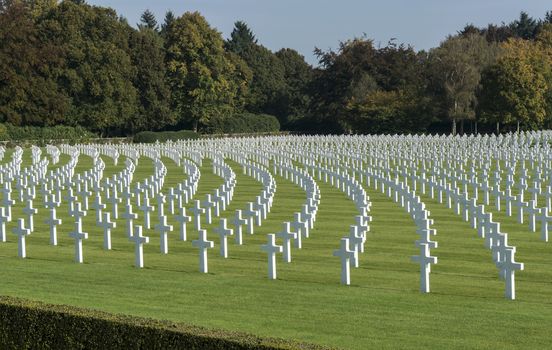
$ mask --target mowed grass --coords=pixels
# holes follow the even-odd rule
[[[302,250],[292,249],[293,263],[287,264],[278,256],[278,281],[267,280],[267,255],[259,249],[266,240],[266,234],[280,231],[283,221],[291,221],[294,212],[299,211],[305,199],[305,193],[293,183],[276,176],[277,190],[272,211],[254,235],[244,234],[244,246],[238,246],[229,238],[229,259],[219,256],[219,239],[209,230],[209,239],[215,241],[215,248],[209,251],[209,274],[198,272],[198,251],[190,245],[197,235],[189,224],[187,243],[178,240],[177,223],[171,215],[169,220],[176,230],[170,234],[168,256],[160,253],[158,234],[152,230],[143,231],[151,240],[144,250],[145,269],[134,268],[134,246],[126,237],[123,219],[113,233],[113,251],[103,250],[103,233],[94,223],[94,212],[90,210],[83,226],[90,236],[84,243],[84,264],[73,263],[74,242],[67,234],[72,228],[63,205],[58,214],[65,221],[58,229],[59,246],[49,246],[49,230],[43,222],[47,216],[38,199],[34,202],[40,213],[35,218],[35,232],[27,238],[27,259],[17,259],[17,239],[10,231],[14,224],[9,224],[8,242],[0,244],[1,283],[0,294],[27,298],[57,304],[67,304],[113,312],[184,322],[203,326],[250,332],[258,335],[293,339],[351,349],[384,348],[548,348],[552,319],[551,246],[538,241],[538,235],[504,217],[506,231],[511,234],[511,243],[518,246],[518,260],[526,262],[526,270],[517,274],[518,300],[509,302],[503,298],[504,284],[499,278],[489,252],[475,231],[443,205],[424,197],[435,221],[439,246],[432,254],[439,257],[439,263],[432,267],[431,282],[432,294],[419,294],[419,266],[411,261],[411,256],[418,254],[413,242],[417,239],[414,222],[402,208],[378,191],[367,189],[372,201],[373,221],[366,245],[366,252],[360,256],[360,268],[351,270],[352,286],[340,286],[340,260],[331,254],[339,245],[339,239],[347,234],[356,214],[354,204],[340,191],[318,180],[322,196],[315,226],[309,239],[304,240]],[[261,192],[261,184],[244,174],[236,163],[228,161],[238,176],[233,203],[222,215],[230,219],[236,209],[242,209]],[[203,199],[224,181],[213,174],[210,160],[205,160],[201,170],[200,187],[194,199]],[[162,159],[169,170],[165,186],[172,186],[186,178],[183,171],[168,159]],[[138,182],[153,173],[152,161],[141,157],[134,179]],[[76,172],[82,172],[93,166],[90,158],[81,155]],[[115,167],[109,158],[104,158],[107,165],[104,177],[121,170],[123,162]],[[14,217],[23,217],[19,202],[14,209]],[[30,150],[25,150],[25,165],[30,163]],[[65,155],[60,163],[68,162]]]

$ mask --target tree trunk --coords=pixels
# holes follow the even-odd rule
[[[500,124],[497,120],[496,127],[496,131],[497,137],[500,133]]]
[[[456,118],[453,118],[452,123],[452,135],[455,136],[456,134]]]
[[[196,132],[197,132],[198,128],[198,122],[196,119],[193,123],[193,131]]]
[[[464,135],[464,119],[461,119],[460,124],[460,134],[463,135]]]
[[[520,122],[521,121],[517,120],[517,131],[518,135],[520,131]]]
[[[475,129],[474,127],[474,132],[477,136],[478,132],[478,122],[476,121],[475,120],[474,125]]]

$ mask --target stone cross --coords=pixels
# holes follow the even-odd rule
[[[70,237],[75,239],[75,261],[78,263],[83,263],[83,247],[82,243],[84,239],[88,239],[88,233],[83,232],[82,225],[82,218],[86,212],[81,211],[81,205],[78,201],[75,205],[75,211],[74,209],[75,218],[75,227],[73,232],[72,230],[69,234]]]
[[[548,228],[549,222],[552,222],[552,216],[548,215],[548,207],[544,207],[540,209],[540,215],[537,216],[537,218],[541,223],[541,240],[548,242]]]
[[[28,199],[26,202],[26,206],[23,209],[23,213],[27,215],[28,217],[28,227],[32,233],[33,231],[34,233],[34,215],[39,211],[35,208],[33,208],[32,203],[32,199]]]
[[[156,195],[157,207],[158,211],[157,209],[158,218],[160,218],[163,216],[165,216],[165,213],[164,206],[166,202],[166,196],[161,192],[160,192]],[[174,212],[173,212],[170,214],[174,214]]]
[[[102,216],[103,216],[101,221],[100,221],[98,225],[102,228],[103,228],[104,236],[104,243],[103,247],[107,250],[111,250],[111,230],[116,227],[116,222],[112,222],[110,219],[110,213],[108,212],[104,212]]]
[[[159,218],[159,223],[155,225],[155,229],[160,235],[160,249],[162,254],[168,254],[168,238],[167,236],[168,232],[172,232],[173,228],[173,226],[167,224],[167,216],[163,216]]]
[[[133,226],[134,228],[133,221],[137,219],[137,214],[132,212],[132,206],[128,201],[125,206],[125,211],[122,216],[123,219],[126,219],[126,229],[127,237],[130,237],[129,238],[133,236]]]
[[[506,283],[505,297],[510,300],[515,300],[515,271],[524,269],[524,264],[515,262],[514,259],[515,252],[515,248],[505,249],[505,255],[503,260],[497,263],[497,267],[503,271]]]
[[[301,220],[301,214],[297,212],[295,213],[294,214],[294,219],[291,223],[291,226],[293,229],[297,234],[295,241],[295,247],[299,249],[302,249],[302,241],[303,231],[304,231],[307,224],[306,222]]]
[[[205,209],[201,207],[200,201],[199,200],[195,200],[195,205],[190,210],[193,214],[194,218],[194,222],[195,226],[194,225],[195,230],[199,231],[201,228],[201,221],[200,223],[201,218],[201,214],[205,213]]]
[[[154,206],[150,205],[150,201],[149,197],[145,191],[144,199],[143,197],[142,203],[139,207],[140,210],[143,211],[144,215],[144,225],[146,229],[150,229],[151,228],[150,219],[150,213],[154,210]]]
[[[202,202],[202,203],[204,207],[206,218],[206,224],[212,224],[212,209],[215,205],[215,202],[211,199],[211,195],[209,194],[206,195],[206,200]]]
[[[423,293],[430,293],[430,282],[429,278],[430,268],[430,264],[437,264],[437,257],[430,256],[429,245],[423,243],[419,245],[420,251],[420,256],[413,256],[412,260],[420,264],[420,291]]]
[[[8,221],[12,222],[10,221],[12,220],[11,211],[11,207],[15,202],[11,197],[11,191],[10,184],[9,182],[5,182],[3,187],[0,191],[1,193],[2,191],[2,204],[4,207],[6,211],[6,213],[5,213],[8,217]]]
[[[26,236],[30,235],[31,233],[30,229],[25,228],[25,222],[23,218],[19,218],[18,221],[17,226],[13,229],[13,233],[18,236],[18,256],[21,258],[26,258],[26,242],[25,240]]]
[[[191,217],[186,215],[186,208],[181,206],[180,210],[180,214],[176,215],[175,218],[179,224],[180,240],[185,241],[187,240],[187,222],[191,222],[192,218]]]
[[[260,212],[259,212],[253,208],[254,204],[255,203],[249,202],[248,203],[248,208],[244,211],[242,211],[242,215],[243,215],[247,218],[248,222],[247,226],[248,228],[248,233],[253,235],[254,231],[254,219],[259,216],[260,216]]]
[[[199,236],[198,240],[193,240],[191,246],[199,248],[199,269],[201,273],[208,273],[208,258],[207,249],[214,247],[214,241],[207,241],[207,230],[198,230]],[[197,199],[196,202],[200,202]]]
[[[48,219],[45,220],[45,222],[50,228],[50,244],[56,246],[57,246],[57,225],[61,225],[62,224],[62,220],[57,218],[56,215],[56,209],[55,207],[51,207]]]
[[[275,244],[275,234],[267,234],[268,241],[267,239],[267,244],[262,245],[261,248],[263,251],[267,252],[268,256],[268,279],[276,279],[277,275],[276,274],[276,253],[281,253],[284,247]]]
[[[529,200],[526,209],[525,207],[525,211],[528,215],[529,230],[533,232],[536,232],[536,214],[539,213],[540,209],[536,207],[537,201],[535,200]]]
[[[6,242],[7,239],[6,234],[6,222],[7,224],[9,218],[6,214],[6,211],[4,207],[0,207],[0,241],[2,242]]]
[[[101,200],[101,196],[99,192],[96,192],[93,203],[92,202],[91,208],[95,210],[96,222],[98,225],[102,220],[102,210],[106,208],[106,206]]]
[[[359,266],[359,257],[360,247],[362,244],[362,237],[358,235],[358,230],[357,226],[353,225],[350,226],[349,236],[347,237],[349,240],[349,245],[350,249],[354,252],[353,257],[350,261],[351,265],[352,266],[356,268],[360,267]]]
[[[227,227],[227,220],[226,218],[222,218],[218,227],[214,228],[214,232],[218,234],[220,238],[220,255],[226,258],[228,257],[227,246],[227,237],[233,234],[233,230],[228,228]]]
[[[168,209],[170,214],[173,215],[175,214],[175,206],[174,204],[177,197],[177,196],[175,193],[175,189],[172,187],[168,189],[168,193],[166,197],[167,201],[169,205]]]
[[[75,196],[74,196],[72,187],[69,187],[66,195],[64,198],[67,202],[69,210],[69,212],[72,212],[74,209],[74,204],[75,202],[78,198]]]
[[[283,240],[283,258],[285,262],[291,262],[291,239],[295,240],[297,236],[297,233],[291,231],[290,224],[290,222],[284,222],[282,231],[279,232],[275,235]]]
[[[133,229],[133,235],[129,237],[129,240],[135,243],[135,267],[139,268],[143,268],[144,266],[143,249],[143,245],[149,243],[149,237],[143,236],[142,233],[142,226],[136,225]]]
[[[528,203],[523,201],[523,196],[524,195],[520,194],[515,197],[515,202],[512,204],[518,208],[518,223],[523,224],[524,222],[524,211],[525,209],[528,205]]]
[[[249,220],[243,218],[242,215],[242,211],[240,210],[236,210],[236,213],[233,220],[235,236],[235,240],[236,244],[241,245],[243,244],[243,242],[242,225],[245,225],[248,221]]]
[[[349,238],[342,238],[340,242],[340,249],[333,252],[333,256],[338,256],[341,260],[341,284],[350,285],[350,263],[351,259],[354,259],[354,251],[349,249]]]

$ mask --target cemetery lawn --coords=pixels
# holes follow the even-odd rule
[[[1,283],[0,294],[59,304],[75,305],[110,312],[162,319],[208,327],[249,332],[257,335],[291,339],[349,349],[388,348],[471,348],[494,349],[550,347],[552,323],[552,245],[539,241],[539,233],[530,233],[525,225],[516,224],[514,218],[497,217],[513,245],[517,246],[517,260],[525,263],[525,270],[516,274],[517,301],[509,301],[504,298],[504,282],[500,280],[490,254],[474,230],[443,205],[424,197],[439,234],[434,238],[440,246],[431,253],[440,259],[431,272],[431,295],[419,294],[419,266],[410,260],[418,251],[413,244],[417,238],[414,222],[405,211],[378,191],[365,187],[372,201],[372,222],[365,253],[360,256],[360,268],[351,270],[351,287],[340,286],[340,260],[331,253],[339,247],[339,239],[347,234],[356,214],[354,204],[340,191],[317,179],[322,196],[315,226],[310,238],[303,240],[303,250],[292,249],[292,264],[285,264],[279,255],[277,265],[278,281],[267,280],[267,256],[259,247],[266,242],[266,234],[279,232],[283,221],[290,221],[303,203],[305,194],[298,186],[276,175],[277,188],[273,208],[266,221],[251,235],[244,233],[244,246],[238,246],[229,238],[229,259],[220,258],[218,237],[210,231],[208,237],[215,242],[215,248],[209,251],[209,274],[200,274],[198,270],[198,251],[190,245],[197,234],[189,224],[187,242],[178,241],[177,222],[169,214],[169,223],[176,227],[170,235],[168,256],[160,254],[159,235],[153,230],[143,230],[151,242],[144,247],[144,270],[134,268],[134,245],[125,237],[123,220],[119,219],[113,232],[112,251],[103,250],[103,232],[95,224],[94,212],[90,210],[82,225],[90,238],[83,243],[84,264],[73,263],[74,242],[67,234],[72,228],[63,203],[57,215],[64,221],[58,228],[58,247],[49,245],[49,232],[45,224],[46,210],[36,201],[35,231],[27,239],[27,259],[17,259],[17,237],[10,232],[15,222],[8,224],[8,242],[0,244]],[[261,192],[261,184],[244,174],[237,164],[228,160],[238,177],[234,200],[221,217],[231,218],[236,209],[242,209]],[[201,168],[200,187],[194,199],[202,199],[224,181],[212,173],[211,162],[206,160]],[[163,158],[168,170],[164,188],[183,180],[183,172],[171,160]],[[153,173],[152,161],[141,157],[133,181],[139,181]],[[104,178],[123,169],[123,156],[115,167],[111,159],[104,157],[106,164]],[[81,154],[76,174],[92,167],[91,158]],[[14,208],[13,217],[23,217],[19,201]],[[25,149],[24,165],[30,164],[30,149]],[[60,165],[68,162],[68,156],[62,155]],[[11,157],[7,151],[4,162]]]

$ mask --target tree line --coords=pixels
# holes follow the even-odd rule
[[[467,132],[546,128],[552,127],[552,13],[548,11],[542,19],[534,19],[522,11],[518,19],[510,23],[480,28],[470,25],[448,37],[437,47],[427,51],[415,51],[413,47],[392,40],[383,46],[364,36],[343,41],[336,50],[314,50],[320,64],[312,68],[296,50],[286,48],[273,52],[261,44],[246,23],[237,21],[230,37],[225,39],[199,12],[187,12],[178,16],[169,10],[161,23],[147,9],[135,28],[110,8],[89,5],[83,0],[0,0],[0,122],[21,126],[46,126],[57,125],[80,126],[105,136],[128,135],[145,130],[169,130],[190,129],[208,132],[235,130],[246,114],[261,122],[276,117],[283,129],[314,133]]]

